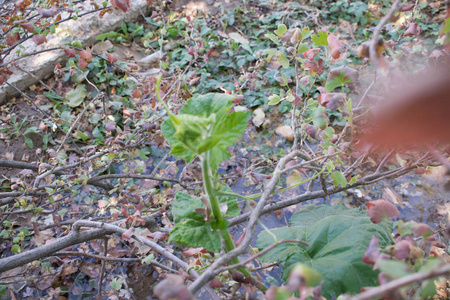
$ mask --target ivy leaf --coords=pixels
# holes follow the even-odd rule
[[[274,95],[269,96],[268,98],[269,100],[268,105],[277,105],[281,100],[281,98],[277,95],[274,94]]]
[[[266,49],[265,48],[264,53],[268,55],[267,60],[269,62],[270,62],[272,57],[276,55],[278,55],[279,51],[275,49],[269,48],[271,49]]]
[[[315,270],[321,274],[324,282],[322,289],[323,296],[329,299],[334,295],[339,295],[343,293],[358,293],[361,287],[378,285],[377,272],[372,270],[372,266],[363,263],[362,259],[373,235],[377,236],[381,247],[387,246],[390,242],[390,232],[387,227],[372,223],[361,208],[349,209],[344,205],[331,206],[327,205],[308,205],[301,210],[293,214],[290,220],[290,227],[279,228],[270,230],[278,240],[289,238],[300,239],[308,243],[308,248],[301,244],[290,243],[282,244],[262,255],[260,259],[264,262],[272,262],[278,259],[284,266],[282,273],[282,277],[286,282],[292,269],[299,262]],[[267,232],[263,232],[258,236],[257,244],[260,249],[264,248],[274,243],[274,241]]]
[[[288,68],[289,66],[289,60],[282,54],[280,54],[280,57],[278,59],[278,63],[284,68]]]
[[[287,26],[283,24],[279,24],[278,27],[278,29],[273,32],[280,37],[282,37],[287,30]]]
[[[328,46],[328,42],[327,37],[328,39],[328,33],[326,32],[320,31],[319,30],[318,35],[312,35],[311,40],[313,43],[315,47],[324,46]]]
[[[68,101],[68,105],[73,108],[78,106],[84,101],[87,94],[87,90],[85,84],[81,84],[76,87],[77,88],[70,90],[72,91],[67,92],[65,97]]]

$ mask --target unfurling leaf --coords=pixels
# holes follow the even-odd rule
[[[371,221],[376,224],[390,217],[398,216],[400,213],[398,209],[393,204],[386,200],[382,198],[383,199],[368,202],[367,204],[368,208],[368,216],[371,217]]]

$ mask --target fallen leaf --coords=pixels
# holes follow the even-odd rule
[[[275,132],[277,135],[282,137],[291,142],[294,140],[294,133],[291,127],[287,125],[283,126],[281,126],[277,128],[276,128]]]
[[[265,114],[264,109],[265,108],[261,107],[255,110],[252,115],[252,120],[253,124],[257,127],[259,127],[263,124],[265,119]]]
[[[328,44],[331,51],[330,53],[331,55],[334,59],[338,59],[340,56],[340,52],[343,47],[342,43],[339,40],[335,35],[331,34],[327,37]]]

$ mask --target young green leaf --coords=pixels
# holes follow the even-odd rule
[[[324,46],[328,46],[328,42],[327,37],[328,39],[328,33],[326,32],[320,31],[319,30],[318,35],[312,35],[311,40],[313,43],[315,47]]]
[[[333,184],[336,186],[342,185],[340,186],[345,187],[347,186],[347,181],[345,177],[341,172],[337,171],[334,171],[331,176],[333,180]]]
[[[278,27],[278,29],[273,32],[279,37],[282,37],[287,30],[287,26],[283,24],[279,24]]]

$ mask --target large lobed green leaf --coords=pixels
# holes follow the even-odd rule
[[[232,95],[211,93],[203,95],[196,95],[187,101],[186,105],[181,108],[178,115],[167,119],[162,123],[161,130],[164,136],[172,147],[172,155],[183,158],[190,163],[195,157],[203,152],[210,150],[210,164],[212,169],[216,169],[221,162],[231,156],[226,149],[235,143],[236,140],[241,137],[247,126],[248,119],[251,113],[247,111],[229,112],[232,107],[231,101],[236,97]],[[199,128],[202,127],[201,135]]]
[[[389,229],[385,224],[374,224],[361,208],[349,209],[342,205],[331,206],[327,205],[309,205],[292,215],[290,222],[291,227],[278,228],[271,231],[276,235],[278,240],[287,239],[300,239],[308,243],[308,248],[300,244],[291,243],[281,244],[262,256],[261,260],[265,262],[272,262],[278,260],[283,264],[282,279],[287,280],[290,272],[296,263],[300,262],[316,270],[322,274],[324,282],[322,289],[323,295],[329,299],[334,294],[338,295],[344,293],[358,293],[363,286],[373,286],[377,284],[377,272],[372,270],[372,266],[363,263],[362,258],[368,246],[373,235],[377,235],[381,248],[390,243],[391,225]],[[273,238],[266,232],[262,232],[258,237],[257,244],[261,250],[274,243]]]
[[[205,221],[203,215],[194,211],[197,209],[204,209],[205,207],[200,198],[178,191],[172,204],[172,213],[176,224],[170,234],[170,240],[179,244],[191,247],[203,247],[212,252],[219,252],[221,247],[219,231],[212,228],[210,223]],[[221,204],[225,205],[226,209],[224,216],[229,217],[235,216],[239,214],[240,210],[238,206],[236,197],[228,196],[222,196],[218,198]],[[230,187],[226,186],[222,188],[225,191],[231,191]]]

